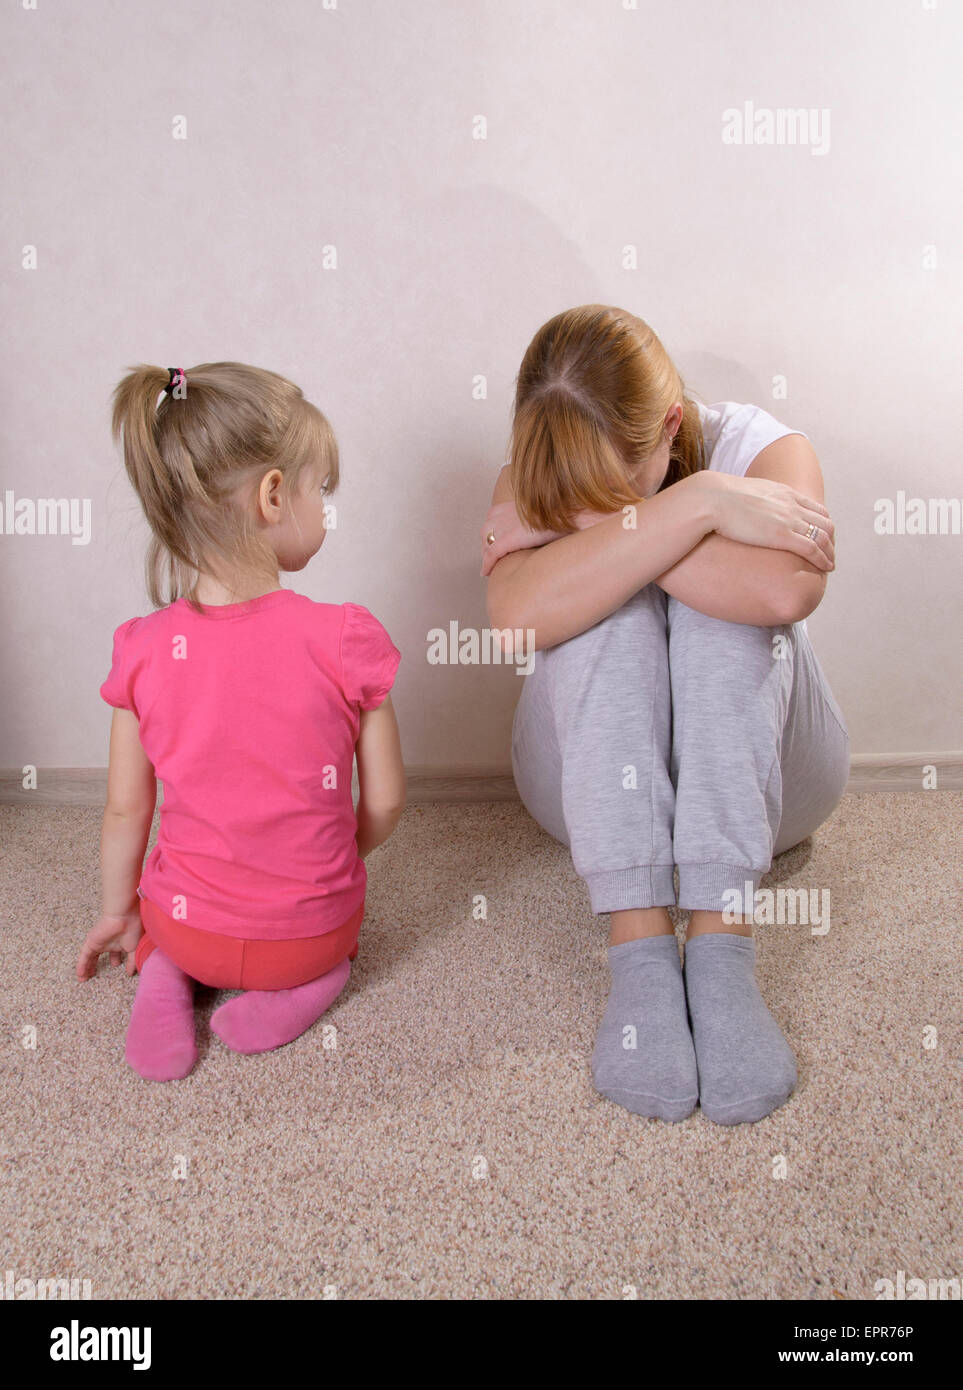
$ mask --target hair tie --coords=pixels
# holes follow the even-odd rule
[[[169,367],[170,381],[164,389],[166,394],[172,395],[175,387],[183,384],[186,390],[186,374],[183,369],[176,367]]]

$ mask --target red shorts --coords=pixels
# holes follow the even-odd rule
[[[327,973],[346,958],[353,960],[357,956],[359,930],[364,914],[363,902],[346,922],[320,936],[285,940],[243,939],[193,928],[168,916],[152,902],[141,897],[140,909],[144,935],[136,948],[135,961],[138,972],[151,952],[157,947],[195,981],[215,988],[253,990],[278,990],[296,987]]]

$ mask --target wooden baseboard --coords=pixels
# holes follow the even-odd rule
[[[963,790],[963,753],[882,756],[853,755],[847,792],[951,790]],[[442,802],[477,802],[515,800],[518,795],[510,768],[498,769],[471,767],[440,769],[413,765],[405,770],[409,805]],[[37,770],[37,788],[25,789],[22,769],[0,769],[0,804],[104,806],[107,781],[106,768],[53,768]],[[926,768],[935,769],[935,787],[926,787]],[[352,789],[357,797],[357,778]]]
[[[846,792],[890,791],[963,790],[963,753],[900,755],[894,756],[852,755]]]

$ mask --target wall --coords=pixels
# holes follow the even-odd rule
[[[623,304],[653,325],[700,399],[754,401],[810,435],[821,458],[838,535],[838,568],[809,630],[850,726],[855,754],[943,753],[961,747],[960,535],[877,535],[877,498],[961,496],[958,432],[961,189],[956,98],[963,25],[959,6],[922,0],[625,4],[621,0],[439,3],[290,0],[287,4],[40,0],[36,9],[5,6],[0,31],[10,78],[1,95],[4,171],[0,495],[88,499],[91,537],[0,535],[4,603],[0,766],[102,767],[111,712],[98,698],[116,624],[149,608],[141,581],[145,531],[109,435],[109,394],[127,366],[241,359],[288,374],[331,418],[343,453],[337,529],[309,569],[285,582],[320,600],[364,602],[385,624],[404,655],[395,698],[409,765],[505,769],[518,676],[503,668],[429,666],[424,656],[430,627],[486,625],[476,540],[507,441],[514,373],[534,329],[562,308],[587,301]],[[813,111],[807,143],[725,143],[723,111]],[[37,269],[22,268],[26,246],[36,246]],[[324,269],[324,246],[336,247],[337,269]],[[487,379],[487,398],[472,398],[477,376]]]

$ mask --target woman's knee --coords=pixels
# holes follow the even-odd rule
[[[780,647],[792,642],[792,625],[764,626],[732,622],[709,616],[684,604],[673,596],[669,596],[666,610],[669,635],[678,637],[698,633],[700,650],[716,652],[739,651],[759,651],[771,656],[777,653]]]
[[[658,652],[665,653],[667,648],[666,594],[652,583],[634,594],[619,608],[584,632],[537,655],[548,657],[557,671],[589,670],[602,686],[620,673],[628,674],[637,668],[640,656]]]
[[[765,627],[732,623],[708,617],[670,599],[668,618],[669,631],[668,654],[674,702],[684,694],[688,705],[691,692],[696,703],[706,703],[720,712],[727,707],[749,714],[761,705],[770,706],[775,702],[783,714],[793,682],[795,653],[791,626]]]

